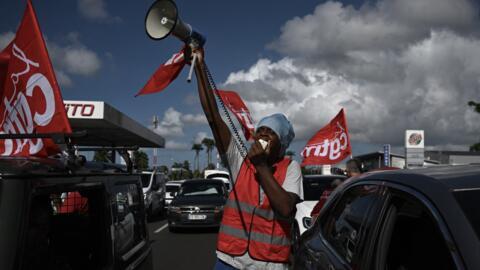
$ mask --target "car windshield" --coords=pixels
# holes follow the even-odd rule
[[[177,185],[167,185],[166,188],[166,192],[178,192],[179,188],[179,186]]]
[[[337,176],[323,176],[319,177],[309,176],[304,176],[303,180],[304,200],[307,201],[317,201],[319,200],[321,195],[325,189],[330,187],[330,184],[333,180],[338,179],[344,179]]]
[[[211,174],[206,177],[207,179],[222,178],[227,178],[228,180],[229,176],[228,174],[220,173],[214,173],[212,174]]]
[[[179,195],[182,196],[197,196],[220,195],[224,195],[223,191],[222,184],[212,183],[198,183],[192,182],[190,183],[184,183],[181,188],[180,191]]]
[[[472,227],[477,235],[477,238],[480,238],[480,213],[478,210],[478,206],[480,203],[480,189],[472,189],[468,190],[454,191],[454,195],[465,215],[468,219]]]
[[[142,185],[144,188],[149,186],[150,181],[151,177],[151,174],[142,174],[141,177]]]

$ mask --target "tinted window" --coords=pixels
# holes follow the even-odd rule
[[[379,208],[380,201],[377,192],[377,186],[369,185],[354,187],[346,191],[335,205],[333,209],[328,212],[321,222],[322,231],[326,239],[337,252],[341,256],[349,263],[352,263],[355,256],[359,254],[364,243],[360,240],[362,235],[366,234],[371,227],[371,219],[367,219],[370,213]]]
[[[393,210],[392,229],[388,245],[382,244],[382,252],[387,246],[386,259],[380,260],[385,262],[380,269],[407,269],[411,270],[434,269],[442,270],[457,269],[453,261],[448,247],[442,234],[438,223],[429,210],[420,200],[406,193],[399,191],[393,191],[392,204],[389,208],[389,211]],[[387,238],[380,241],[386,241]],[[383,228],[389,227],[384,225]]]
[[[114,211],[115,245],[115,249],[118,253],[122,254],[128,251],[145,238],[146,234],[143,223],[144,223],[144,214],[142,211],[142,207],[140,193],[136,184],[127,184],[123,185],[115,186],[113,191],[114,193],[112,199],[112,207]]]
[[[142,186],[144,187],[148,187],[150,182],[151,176],[151,174],[142,174],[141,176]]]
[[[184,196],[197,196],[218,195],[222,195],[224,194],[223,189],[223,184],[209,183],[197,183],[194,182],[190,183],[185,183],[181,186],[180,190],[179,195]]]
[[[220,178],[227,178],[228,180],[229,176],[228,174],[218,173],[213,173],[215,174],[211,174],[206,177],[207,179]]]
[[[309,201],[316,201],[320,199],[321,195],[326,188],[329,188],[331,183],[336,179],[342,179],[343,181],[343,178],[337,177],[331,176],[333,177],[312,177],[304,176],[303,181],[304,200]]]
[[[179,186],[175,185],[167,185],[166,187],[166,191],[169,192],[178,192],[179,188]]]
[[[477,238],[480,238],[480,213],[478,210],[478,206],[480,203],[480,190],[466,190],[462,191],[458,191],[454,192],[454,196],[459,203],[470,223],[477,235]]]

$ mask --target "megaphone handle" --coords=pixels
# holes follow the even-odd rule
[[[191,63],[191,65],[187,79],[187,82],[190,83],[191,81],[192,75],[196,61],[197,57],[197,55],[195,52],[193,55],[193,59]]]

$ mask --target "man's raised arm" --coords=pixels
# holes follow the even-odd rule
[[[230,142],[231,137],[231,133],[228,127],[223,120],[219,112],[216,104],[215,95],[210,87],[208,82],[208,78],[206,72],[206,67],[204,61],[204,56],[202,50],[195,50],[192,52],[197,54],[195,66],[195,71],[197,80],[198,88],[199,95],[201,104],[211,129],[220,155],[226,153],[228,147]]]

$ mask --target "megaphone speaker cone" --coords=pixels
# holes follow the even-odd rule
[[[178,13],[175,3],[169,0],[159,0],[152,5],[147,13],[145,20],[145,24],[147,35],[151,38],[157,40],[162,39],[168,36],[174,29],[177,23]]]

